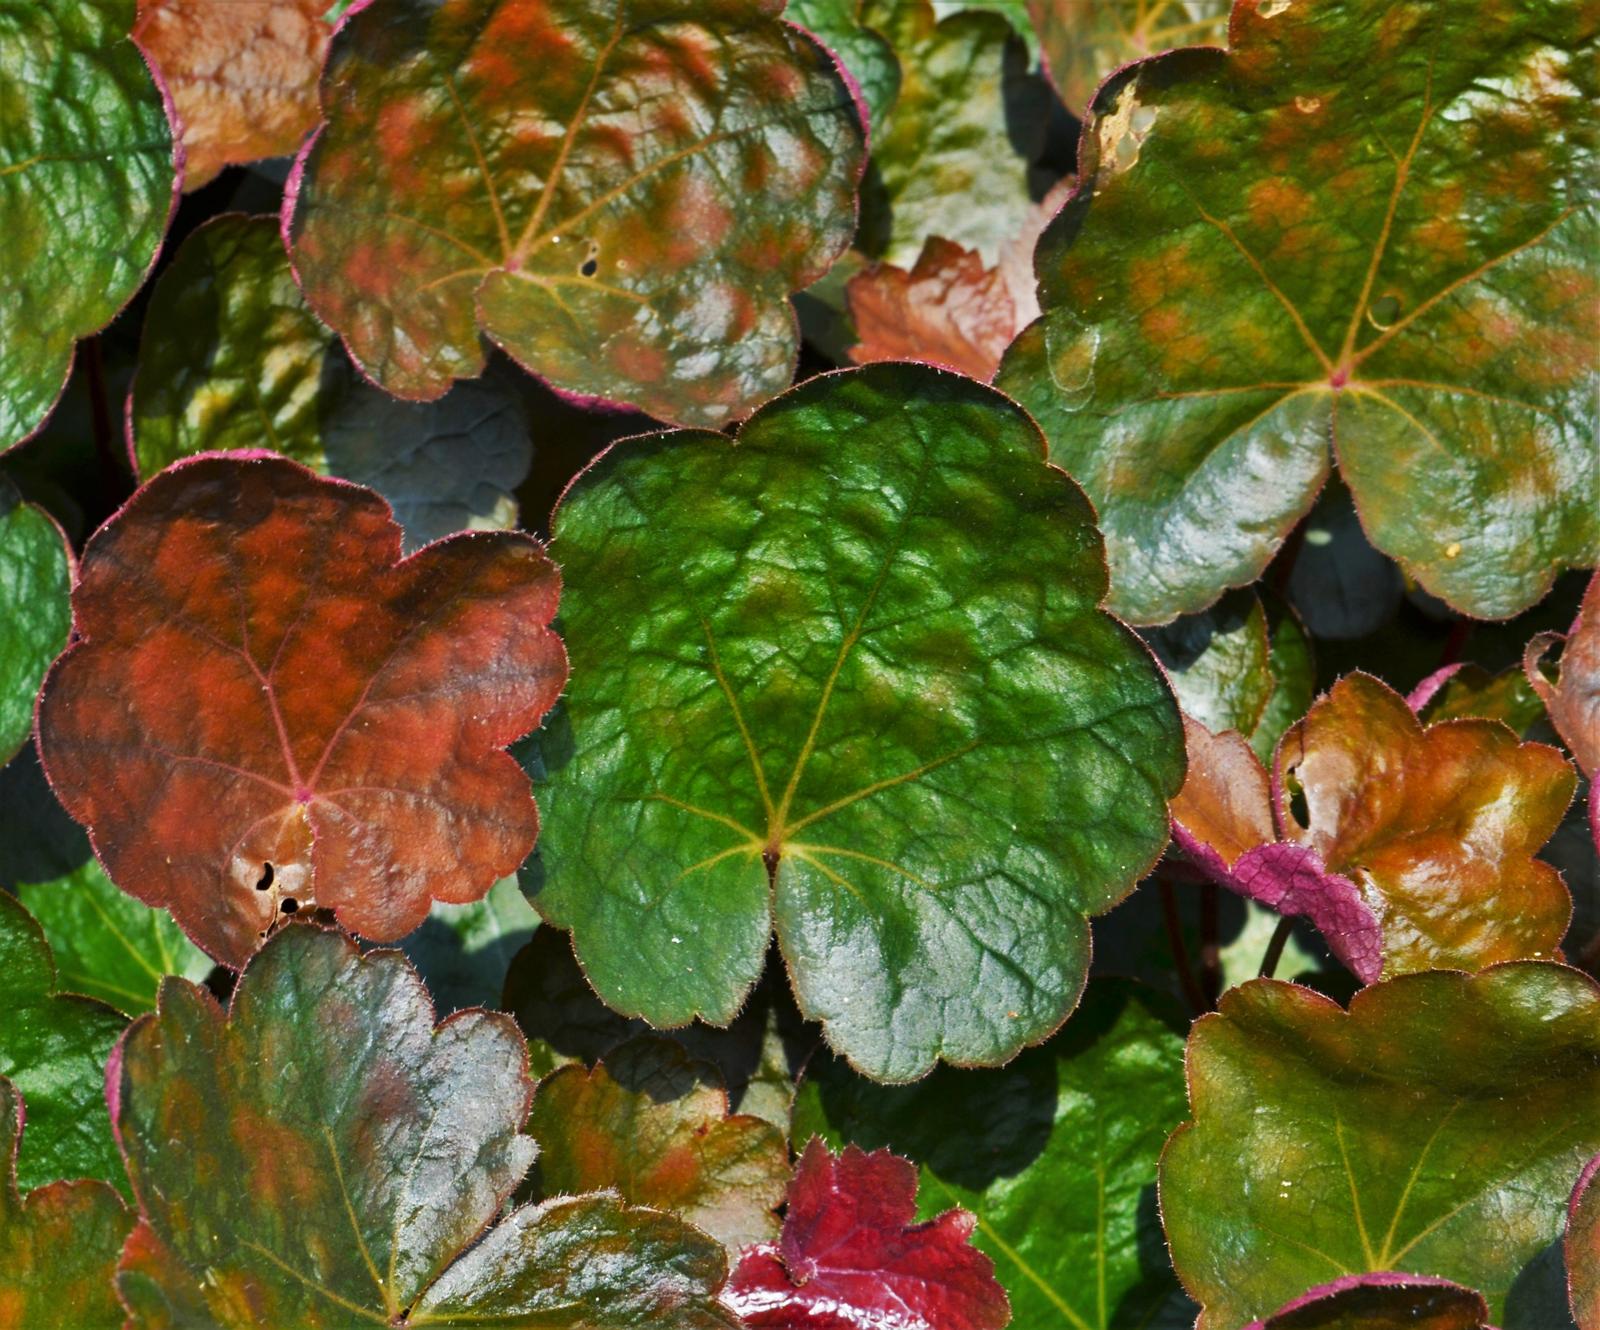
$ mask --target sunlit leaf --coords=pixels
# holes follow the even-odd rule
[[[121,1330],[125,1314],[115,1295],[113,1279],[120,1251],[132,1225],[132,1217],[115,1191],[103,1182],[88,1180],[61,1181],[21,1194],[16,1171],[18,1148],[24,1130],[25,1108],[22,1097],[10,1082],[0,1076],[0,1321],[10,1330]]]
[[[0,285],[0,452],[39,428],[66,383],[75,340],[103,328],[138,288],[154,261],[178,190],[174,144],[163,101],[141,53],[127,35],[134,21],[134,0],[34,0],[8,7],[0,31],[0,100],[5,128],[0,147],[0,232],[5,244],[5,276]]]
[[[571,930],[586,975],[609,1005],[661,1025],[730,1020],[761,970],[774,927],[803,1013],[824,1022],[834,1047],[876,1078],[911,1080],[940,1058],[965,1064],[1000,1062],[1057,1027],[1075,1002],[1088,964],[1088,917],[1119,901],[1166,843],[1165,804],[1182,770],[1176,711],[1146,650],[1098,607],[1105,571],[1089,511],[1069,479],[1042,463],[1042,440],[1025,416],[991,389],[920,366],[882,365],[811,380],[759,413],[737,436],[671,433],[617,445],[576,481],[555,516],[552,552],[564,569],[563,632],[573,659],[572,686],[542,737],[546,834],[524,882],[544,917]]]
[[[1391,1273],[1370,1273],[1345,1277],[1319,1286],[1294,1299],[1264,1320],[1253,1322],[1244,1330],[1494,1330],[1488,1323],[1488,1309],[1481,1294],[1447,1280]]]
[[[1576,776],[1557,751],[1543,744],[1519,743],[1514,732],[1495,720],[1454,720],[1423,727],[1400,696],[1369,675],[1346,676],[1285,736],[1278,747],[1272,781],[1254,754],[1235,735],[1216,736],[1190,722],[1185,732],[1191,757],[1186,784],[1171,806],[1178,843],[1213,879],[1284,913],[1310,916],[1338,956],[1363,980],[1430,967],[1474,969],[1503,960],[1555,955],[1571,915],[1571,900],[1557,870],[1533,857],[1554,832],[1571,801]]]
[[[0,474],[0,624],[5,625],[0,634],[0,767],[9,761],[26,742],[32,729],[35,698],[47,667],[66,644],[70,623],[71,554],[64,535],[54,520],[41,508],[23,502],[11,482]]]
[[[892,47],[883,35],[863,22],[861,16],[862,0],[790,0],[783,13],[787,19],[805,28],[833,52],[856,84],[868,113],[870,132],[875,136],[880,130],[885,116],[898,95],[901,79],[900,65]]]
[[[1154,1166],[1168,1135],[1184,1118],[1183,1021],[1172,1005],[1138,984],[1097,979],[1062,1034],[999,1070],[967,1071],[943,1068],[912,1087],[876,1087],[832,1060],[808,1065],[793,1121],[796,1140],[820,1133],[836,1148],[847,1141],[868,1149],[887,1147],[919,1163],[918,1216],[926,1220],[957,1204],[980,1220],[972,1243],[992,1258],[1019,1327],[1069,1326],[1097,1330],[1143,1325],[1176,1289],[1166,1261],[1151,1259],[1164,1243],[1154,1203]]]
[[[1101,81],[1122,66],[1169,48],[1196,45],[1226,45],[1229,0],[1026,0],[1026,7],[1043,46],[1047,69],[1069,112],[1081,116]]]
[[[690,1058],[680,1045],[660,1038],[635,1039],[610,1052],[594,1070],[570,1064],[539,1083],[526,1129],[540,1145],[538,1172],[540,1195],[553,1196],[613,1188],[628,1202],[679,1215],[733,1249],[778,1235],[777,1207],[783,1203],[791,1173],[785,1134],[768,1122],[746,1115],[729,1115],[727,1094],[714,1067]]]
[[[317,82],[332,28],[322,18],[327,0],[218,0],[197,4],[179,0],[138,0],[138,20],[133,33],[161,76],[173,102],[185,150],[185,189],[192,190],[209,181],[226,165],[293,153],[318,121]]]
[[[1096,94],[1079,164],[1080,188],[1039,244],[1043,317],[1015,343],[997,381],[1041,420],[1056,459],[1085,485],[1107,534],[1115,610],[1140,623],[1164,622],[1256,577],[1313,500],[1336,456],[1369,537],[1428,591],[1475,617],[1506,618],[1540,599],[1561,568],[1600,561],[1600,507],[1594,503],[1595,372],[1600,346],[1600,287],[1590,119],[1600,83],[1594,10],[1565,0],[1311,3],[1306,0],[1238,0],[1232,10],[1229,51],[1187,50],[1131,67]]]
[[[350,942],[331,932],[295,924],[274,937],[245,970],[228,1016],[205,992],[177,979],[164,983],[157,1013],[137,1020],[121,1044],[109,1078],[120,1140],[147,1230],[125,1256],[119,1284],[139,1323],[172,1324],[176,1309],[204,1309],[207,1325],[331,1328],[365,1324],[604,1325],[608,1327],[729,1327],[713,1299],[726,1267],[718,1244],[669,1216],[625,1206],[614,1194],[570,1197],[512,1210],[484,1235],[534,1157],[535,1143],[520,1133],[531,1091],[522,1039],[508,1017],[465,1012],[436,1027],[425,988],[397,953],[360,956]]]
[[[1217,1330],[1268,1315],[1308,1287],[1346,1275],[1388,1270],[1443,1277],[1481,1290],[1498,1325],[1512,1285],[1561,1233],[1563,1199],[1600,1143],[1600,990],[1580,972],[1545,962],[1518,962],[1473,975],[1435,971],[1392,979],[1356,993],[1348,1012],[1307,989],[1273,980],[1254,981],[1223,994],[1218,1014],[1196,1023],[1188,1047],[1192,1122],[1175,1133],[1162,1159],[1160,1180],[1162,1214],[1179,1276],[1205,1307],[1199,1330]]]
[[[29,1120],[26,1143],[16,1162],[16,1182],[25,1189],[60,1179],[91,1178],[121,1183],[121,1173],[102,1096],[104,1064],[114,1042],[126,1023],[125,1018],[99,1001],[60,992],[50,948],[39,925],[15,899],[0,891],[0,1072],[27,1101]],[[11,1123],[14,1105],[0,1111],[0,1126]]]
[[[867,1153],[851,1145],[836,1159],[821,1141],[813,1139],[802,1155],[791,1187],[780,1241],[751,1248],[736,1267],[724,1298],[751,1330],[852,1330],[879,1324],[914,1330],[999,1330],[1011,1320],[1006,1295],[994,1278],[991,1261],[968,1243],[976,1221],[967,1211],[949,1210],[927,1223],[914,1224],[917,1175],[913,1164],[884,1150]]]
[[[1442,668],[1426,678],[1407,696],[1408,705],[1428,725],[1443,720],[1476,718],[1498,720],[1523,737],[1546,715],[1545,706],[1519,667],[1511,667],[1496,676],[1476,665],[1459,663]]]
[[[313,468],[376,489],[393,505],[409,550],[458,530],[513,528],[518,514],[512,492],[527,474],[531,452],[529,422],[504,365],[492,363],[484,377],[459,384],[437,402],[403,402],[376,388],[354,370],[336,338],[308,309],[290,270],[275,218],[224,215],[201,227],[188,238],[153,288],[140,346],[140,368],[129,399],[129,430],[136,466],[147,478],[178,459],[207,451],[268,447]]]
[[[470,0],[445,6],[426,0],[395,0],[350,14],[333,40],[321,88],[326,125],[304,155],[284,202],[295,267],[313,309],[342,335],[356,362],[392,393],[431,399],[484,366],[480,330],[529,369],[565,391],[626,402],[662,419],[721,426],[787,386],[798,345],[787,296],[819,277],[850,241],[863,140],[853,96],[825,50],[777,17],[775,0]]]
[[[1592,1185],[1600,1167],[1600,1156],[1596,1156],[1584,1169],[1573,1189],[1569,1204],[1563,1245],[1572,1314],[1580,1330],[1596,1330],[1600,1325],[1600,1189]]]
[[[889,38],[903,70],[899,94],[882,125],[873,127],[871,166],[862,191],[863,226],[859,245],[871,256],[908,269],[916,262],[926,240],[935,235],[979,254],[986,266],[996,264],[1006,243],[1025,229],[1035,205],[1028,169],[1041,147],[1050,97],[1042,79],[1029,71],[1025,46],[1003,16],[967,10],[938,21],[930,0],[864,0],[865,21]]]
[[[73,601],[77,639],[47,679],[40,711],[40,754],[63,805],[86,827],[113,882],[148,904],[166,906],[193,940],[215,958],[237,968],[280,917],[305,907],[331,908],[346,927],[383,941],[400,938],[421,923],[434,899],[461,903],[479,898],[520,863],[534,844],[538,818],[525,776],[501,748],[538,723],[565,681],[565,654],[549,628],[560,580],[535,540],[510,533],[460,535],[401,561],[399,528],[376,494],[316,476],[281,457],[212,456],[188,460],[157,475],[87,545]]]

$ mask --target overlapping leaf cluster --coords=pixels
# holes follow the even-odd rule
[[[559,1326],[688,1330],[1110,1330],[1195,1324],[1203,1330],[1600,1330],[1600,573],[1599,11],[1583,0],[1232,0],[239,0],[35,0],[0,12],[0,1327]]]

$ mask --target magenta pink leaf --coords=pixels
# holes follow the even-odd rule
[[[724,1292],[724,1301],[754,1330],[998,1330],[1010,1321],[1009,1305],[988,1257],[969,1244],[976,1219],[967,1211],[951,1210],[923,1224],[915,1224],[916,1166],[884,1149],[868,1153],[849,1145],[837,1158],[815,1137],[802,1155],[789,1191],[787,1215],[779,1242],[749,1247]]]
[[[66,809],[86,827],[115,885],[151,905],[165,906],[204,951],[237,968],[281,917],[313,906],[332,909],[344,926],[378,940],[397,940],[421,923],[434,900],[469,903],[517,868],[534,845],[539,821],[528,781],[504,747],[537,725],[565,683],[566,654],[551,630],[560,577],[533,538],[505,532],[460,534],[401,559],[401,529],[379,496],[270,455],[213,454],[180,463],[152,479],[88,544],[73,599],[76,640],[47,676],[38,722],[41,758]]]

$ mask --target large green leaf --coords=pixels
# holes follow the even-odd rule
[[[553,554],[564,566],[563,627],[573,669],[564,709],[543,731],[542,854],[526,882],[542,914],[570,930],[590,982],[613,1007],[663,1025],[730,1020],[759,973],[774,925],[803,1013],[823,1021],[833,1046],[876,1078],[914,1079],[941,1057],[962,1064],[999,1062],[1058,1027],[1078,996],[1088,963],[1088,917],[1119,901],[1166,843],[1165,804],[1183,769],[1176,709],[1146,650],[1098,605],[1105,586],[1100,542],[1079,490],[1043,459],[1042,440],[1026,416],[992,389],[918,365],[881,365],[811,380],[761,411],[737,437],[675,432],[617,445],[577,480],[555,516]]]
[[[122,1177],[102,1096],[104,1065],[126,1019],[110,1008],[89,998],[59,993],[52,954],[39,925],[15,899],[0,891],[0,1077],[8,1077],[28,1103],[29,1127],[25,1146],[16,1164],[17,1183],[24,1189],[62,1178],[95,1178],[121,1183]]]
[[[37,430],[65,386],[75,340],[104,326],[141,284],[156,256],[176,195],[175,146],[161,95],[140,52],[128,36],[135,18],[135,0],[31,0],[0,12],[0,235],[5,238],[5,270],[0,282],[0,452]]]
[[[34,702],[45,672],[53,658],[65,647],[70,627],[71,556],[63,532],[49,515],[34,505],[23,503],[10,480],[0,473],[0,622],[5,628],[0,633],[0,766],[8,762],[26,742],[33,724]]]
[[[726,1273],[720,1246],[665,1214],[627,1208],[614,1194],[571,1197],[513,1210],[484,1235],[534,1157],[534,1143],[520,1132],[532,1092],[522,1040],[509,1017],[465,1012],[436,1027],[425,988],[400,956],[390,951],[361,957],[348,938],[295,924],[275,935],[245,970],[228,1017],[204,991],[175,978],[163,984],[158,1010],[131,1026],[108,1077],[118,1133],[145,1222],[124,1259],[119,1285],[136,1315],[156,1324],[295,1327],[452,1324],[728,1327],[712,1296]]]
[[[121,1330],[125,1316],[115,1294],[113,1279],[119,1254],[133,1219],[114,1190],[103,1182],[83,1180],[57,1182],[22,1195],[14,1170],[24,1119],[24,1103],[12,1084],[0,1076],[0,1322],[9,1330]]]
[[[511,961],[533,937],[539,918],[520,891],[515,874],[499,880],[482,899],[462,904],[435,902],[423,924],[399,944],[424,981],[436,1007],[442,1014],[470,1006],[498,1007]]]
[[[978,1216],[974,1243],[991,1256],[1011,1301],[1015,1325],[1032,1330],[1100,1330],[1144,1326],[1177,1288],[1165,1252],[1154,1201],[1155,1165],[1168,1133],[1184,1119],[1183,1028],[1176,1005],[1126,980],[1096,980],[1064,1032],[1001,1069],[970,1071],[943,1068],[913,1087],[875,1087],[832,1060],[810,1065],[795,1108],[793,1139],[821,1135],[836,1148],[850,1142],[868,1149],[887,1147],[920,1163],[919,1218],[930,1218],[957,1204]]]
[[[1034,206],[1028,168],[1043,144],[1050,95],[1042,79],[1029,71],[1025,46],[1002,15],[967,10],[937,21],[930,0],[865,0],[865,20],[888,37],[900,61],[902,76],[898,95],[881,126],[874,125],[871,167],[863,191],[862,247],[873,257],[910,269],[930,236],[938,236],[978,252],[987,265],[997,262],[1006,243],[1025,230]]]
[[[1015,343],[998,381],[1040,418],[1056,459],[1085,484],[1106,529],[1115,609],[1142,623],[1205,607],[1225,588],[1254,579],[1329,474],[1329,441],[1373,544],[1397,559],[1429,591],[1473,616],[1504,618],[1539,600],[1561,567],[1600,561],[1600,506],[1594,502],[1595,371],[1600,332],[1593,100],[1600,92],[1596,10],[1567,0],[1347,0],[1237,0],[1228,50],[1181,51],[1134,67],[1101,88],[1083,141],[1079,187],[1037,249],[1043,319]]]
[[[395,394],[430,399],[484,365],[479,329],[528,368],[564,390],[630,403],[662,419],[719,426],[784,388],[793,373],[798,342],[787,296],[817,280],[850,241],[863,140],[852,94],[824,49],[778,18],[778,0],[463,0],[394,0],[350,15],[333,40],[322,81],[325,128],[303,156],[284,203],[295,266],[314,309],[343,336],[357,363]]]
[[[868,114],[870,132],[877,133],[886,114],[898,95],[901,79],[900,65],[892,47],[882,33],[867,25],[861,18],[862,0],[790,0],[784,12],[787,19],[807,29],[834,53],[856,84]]]
[[[134,461],[145,478],[181,458],[202,452],[269,447],[319,471],[373,487],[389,501],[406,533],[407,550],[458,530],[514,528],[519,513],[511,493],[527,474],[531,452],[528,421],[508,371],[496,363],[482,379],[459,384],[437,402],[398,401],[356,374],[335,337],[309,310],[292,275],[275,218],[225,215],[196,230],[185,242],[153,288],[140,345],[140,371],[131,390],[128,416]]]
[[[1224,993],[1218,1014],[1196,1023],[1188,1049],[1192,1121],[1173,1136],[1160,1166],[1161,1211],[1179,1275],[1205,1308],[1199,1330],[1226,1330],[1268,1314],[1309,1287],[1346,1275],[1393,1270],[1448,1278],[1483,1291],[1496,1324],[1504,1324],[1509,1290],[1562,1231],[1565,1201],[1584,1164],[1600,1146],[1600,991],[1586,975],[1549,962],[1513,962],[1474,975],[1436,971],[1386,981],[1357,993],[1348,1010],[1303,988],[1273,980],[1256,981]]]

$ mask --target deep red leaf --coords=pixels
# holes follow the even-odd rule
[[[197,944],[223,963],[239,967],[278,917],[312,906],[331,908],[346,927],[382,941],[400,938],[421,923],[434,899],[459,903],[477,899],[524,860],[537,838],[537,813],[526,776],[502,748],[537,725],[566,680],[565,651],[547,626],[555,612],[560,577],[535,540],[511,533],[473,533],[449,538],[401,560],[401,528],[372,491],[326,479],[280,457],[205,455],[158,474],[89,542],[73,599],[77,639],[48,675],[39,716],[40,756],[66,808],[86,826],[113,882],[148,904],[166,906]]]
[[[999,1330],[1009,1322],[1010,1308],[988,1258],[969,1244],[976,1218],[964,1210],[951,1210],[930,1221],[914,1225],[917,1173],[914,1164],[883,1149],[869,1153],[850,1145],[836,1158],[814,1137],[802,1156],[789,1191],[787,1216],[779,1242],[749,1248],[730,1280],[723,1300],[757,1330]]]

